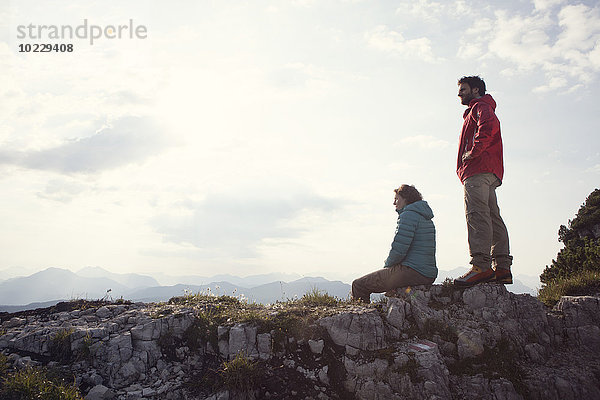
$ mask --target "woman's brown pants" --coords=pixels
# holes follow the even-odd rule
[[[409,267],[400,265],[396,265],[388,268],[384,268],[366,275],[353,281],[352,286],[352,297],[355,299],[360,299],[367,303],[370,302],[370,297],[371,293],[380,293],[389,291],[398,288],[403,287],[423,285],[431,285],[435,280],[435,278],[428,278]]]

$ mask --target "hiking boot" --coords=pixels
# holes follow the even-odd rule
[[[477,284],[492,281],[495,279],[495,274],[494,270],[490,268],[484,269],[477,266],[472,266],[471,270],[459,278],[454,280],[454,285],[458,286],[467,287],[473,286]]]
[[[512,274],[510,268],[501,268],[497,267],[495,271],[495,280],[497,283],[506,284],[511,284],[513,283]]]

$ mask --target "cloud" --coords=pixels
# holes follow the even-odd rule
[[[47,184],[45,188],[42,192],[38,192],[37,196],[41,198],[66,203],[70,202],[76,196],[89,190],[88,185],[71,180],[66,180],[52,179]]]
[[[416,58],[423,61],[430,62],[435,62],[436,58],[433,53],[431,46],[431,41],[427,38],[409,39],[405,39],[401,33],[390,30],[386,26],[380,25],[365,34],[366,41],[371,47],[390,54],[400,56],[404,58]]]
[[[600,174],[600,164],[597,164],[587,169],[585,172],[593,173],[598,174]]]
[[[590,7],[584,4],[560,6],[563,1],[535,1],[535,9],[525,15],[503,10],[495,12],[495,18],[484,21],[478,20],[464,34],[460,40],[459,57],[471,57],[478,55],[481,60],[501,59],[509,63],[520,73],[532,73],[540,70],[545,74],[546,83],[536,88],[536,92],[544,92],[562,90],[570,86],[588,83],[595,79],[600,71],[600,7]],[[514,75],[515,71],[507,68],[502,72],[506,75]]]
[[[552,77],[554,78],[550,78],[550,79],[546,85],[542,85],[537,87],[533,89],[533,92],[540,93],[545,93],[553,91],[557,89],[563,88],[567,86],[568,82],[567,79],[560,77]]]
[[[448,141],[431,136],[427,135],[417,135],[415,136],[407,137],[400,140],[393,145],[396,147],[418,147],[424,149],[443,149],[449,146],[450,144]]]
[[[413,171],[418,169],[417,165],[416,164],[412,164],[404,161],[396,161],[398,162],[393,162],[388,165],[388,168],[393,171]]]
[[[552,58],[552,50],[549,44],[549,37],[546,31],[549,27],[550,22],[547,18],[540,16],[530,16],[526,17],[509,15],[506,11],[496,13],[497,19],[493,21],[494,29],[490,32],[492,35],[488,49],[493,55],[517,64],[519,68],[527,70],[543,65],[544,61]]]
[[[570,5],[562,8],[558,14],[558,25],[562,28],[555,45],[556,51],[563,55],[566,59],[578,62],[585,62],[579,59],[582,55],[584,59],[588,52],[598,48],[600,37],[600,8],[596,8],[592,9],[582,4],[577,5]]]
[[[447,16],[458,20],[462,20],[467,17],[471,17],[479,7],[475,7],[471,4],[467,4],[466,0],[459,0],[452,2],[439,2],[428,0],[408,0],[401,3],[396,10],[396,15],[409,15],[414,18],[417,18],[428,23],[439,23],[443,18]]]
[[[427,0],[420,0],[416,1],[412,0],[411,1],[405,2],[396,10],[396,14],[402,15],[405,14],[409,14],[415,17],[420,18],[424,20],[436,21],[440,16],[444,10],[444,5],[438,2]]]
[[[544,11],[549,9],[560,4],[564,3],[565,0],[533,0],[534,6],[536,10]]]
[[[460,46],[458,52],[459,58],[467,59],[478,58],[487,52],[487,41],[475,40],[471,39],[474,37],[481,38],[481,37],[488,38],[493,30],[494,24],[492,20],[488,18],[477,18],[474,22],[472,26],[467,29],[464,36],[460,40]]]
[[[318,69],[312,65],[309,65],[301,63],[289,63],[282,66],[282,67],[271,72],[270,77],[271,82],[276,86],[280,88],[288,88],[319,87],[319,86],[324,87],[328,85],[328,80],[326,72]]]
[[[94,134],[64,143],[56,147],[41,150],[19,151],[0,150],[0,164],[10,164],[32,169],[53,171],[67,174],[78,173],[94,173],[141,161],[164,150],[166,143],[166,139],[156,124],[151,119],[135,117],[123,117],[103,127]]]
[[[315,5],[316,4],[316,0],[292,0],[291,4],[298,7],[311,7]]]
[[[256,257],[256,248],[264,239],[294,238],[308,228],[292,226],[291,221],[303,212],[329,212],[341,207],[339,202],[313,194],[301,192],[293,193],[282,191],[280,195],[274,194],[268,197],[259,193],[263,191],[255,188],[252,190],[240,190],[233,194],[211,194],[202,201],[184,203],[164,214],[153,219],[152,224],[157,232],[163,235],[167,241],[194,246],[210,256],[245,257]],[[264,193],[274,193],[271,189]]]
[[[135,92],[131,90],[119,90],[108,93],[104,95],[104,99],[105,103],[110,104],[128,105],[133,104],[142,105],[151,103],[150,99],[146,98]]]

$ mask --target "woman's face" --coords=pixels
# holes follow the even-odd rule
[[[402,196],[400,194],[396,193],[393,204],[395,205],[396,210],[399,210],[405,207],[406,206],[406,202]]]

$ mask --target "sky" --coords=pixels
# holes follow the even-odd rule
[[[600,84],[600,5],[595,1],[538,0],[480,1],[287,0],[220,1],[1,1],[0,7],[0,271],[19,276],[52,267],[74,270],[96,265],[112,272],[207,276],[224,273],[241,276],[280,272],[348,281],[384,266],[396,225],[393,188],[413,183],[433,209],[437,233],[437,264],[443,270],[469,266],[462,187],[454,171],[463,110],[457,95],[457,79],[465,75],[481,75],[496,102],[504,144],[505,177],[497,193],[502,215],[509,230],[514,275],[539,275],[561,249],[556,234],[600,183],[600,103],[596,97]],[[73,44],[72,52],[19,52],[24,44]],[[104,33],[91,40],[92,25]]]

